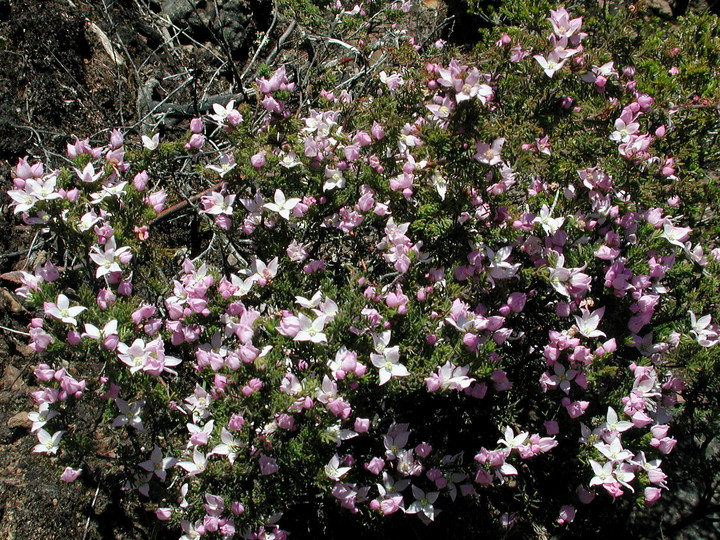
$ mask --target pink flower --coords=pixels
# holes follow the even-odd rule
[[[385,465],[385,461],[381,458],[377,457],[373,457],[370,462],[364,464],[364,468],[373,474],[377,475],[381,472]]]
[[[473,155],[473,158],[481,163],[489,165],[498,165],[502,160],[500,153],[505,142],[505,138],[498,138],[493,141],[492,145],[482,142],[476,143],[476,154]]]
[[[165,207],[165,203],[167,198],[167,194],[163,187],[160,190],[151,194],[146,197],[145,202],[153,208],[156,213],[160,213]]]
[[[60,480],[70,483],[74,482],[79,477],[82,472],[82,469],[73,469],[70,467],[66,467],[60,477]]]
[[[263,149],[261,151],[253,155],[250,159],[252,166],[258,169],[265,165],[266,161],[265,157],[266,153]]]
[[[660,488],[650,486],[646,487],[643,493],[644,499],[647,506],[651,506],[661,497],[662,493]]]
[[[170,519],[172,514],[172,509],[170,508],[158,508],[155,512],[155,514],[158,520],[162,521],[166,521]]]
[[[277,463],[275,459],[262,454],[259,459],[258,462],[261,470],[261,474],[266,475],[270,475],[275,473],[279,470]]]

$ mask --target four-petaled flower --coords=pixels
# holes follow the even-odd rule
[[[351,467],[340,467],[340,460],[339,455],[335,454],[327,465],[325,465],[324,470],[327,477],[335,481],[339,481],[341,477],[351,470]]]
[[[439,492],[434,492],[426,493],[415,485],[411,485],[411,489],[415,500],[405,511],[405,513],[412,514],[422,513],[428,520],[433,521],[438,512],[433,505],[439,496]]]
[[[379,368],[379,379],[380,385],[384,385],[393,377],[400,377],[409,376],[410,374],[406,367],[399,362],[399,345],[387,348],[383,348],[382,354],[371,353],[371,360],[374,366]]]
[[[116,241],[114,235],[106,241],[103,251],[97,246],[93,246],[92,251],[89,255],[92,260],[98,265],[96,272],[96,278],[99,278],[110,273],[123,271],[119,264],[127,264],[132,258],[131,248],[127,246],[116,249]]]
[[[163,457],[163,453],[159,446],[155,445],[149,460],[139,463],[139,466],[150,473],[154,473],[161,481],[165,481],[167,475],[166,471],[175,466],[178,462],[177,458],[169,457]]]
[[[604,306],[590,313],[587,309],[581,308],[582,316],[574,315],[577,327],[580,334],[588,338],[606,336],[605,333],[597,329],[598,325],[604,314],[605,308]]]
[[[327,342],[327,338],[323,331],[325,323],[327,317],[324,315],[319,316],[313,320],[301,313],[298,317],[300,325],[300,329],[293,339],[296,341],[309,341],[315,343]]]
[[[59,294],[55,303],[44,302],[44,310],[46,315],[60,320],[66,324],[77,326],[77,321],[76,317],[88,308],[81,306],[76,306],[70,307],[69,299],[63,294]]]
[[[276,189],[274,196],[274,203],[268,203],[264,204],[264,207],[270,210],[278,213],[282,217],[288,221],[290,218],[290,213],[297,205],[301,199],[299,198],[294,198],[286,199],[284,194],[280,189]]]
[[[34,447],[33,452],[38,453],[56,454],[59,448],[59,442],[65,431],[57,431],[52,436],[45,430],[41,428],[36,433],[39,443]]]

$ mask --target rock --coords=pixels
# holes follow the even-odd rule
[[[24,428],[29,429],[32,425],[32,421],[28,417],[28,412],[23,411],[12,416],[7,422],[7,426],[11,429],[20,428]]]
[[[17,352],[21,354],[24,358],[29,358],[36,354],[36,351],[26,344],[20,342],[16,342],[15,345]]]
[[[3,390],[20,391],[26,388],[25,382],[21,379],[21,370],[11,365],[6,365],[1,382]]]
[[[167,16],[173,24],[184,26],[183,22],[195,11],[198,2],[196,2],[189,0],[164,0],[162,3],[161,14]]]
[[[4,288],[0,288],[0,296],[2,299],[2,308],[8,309],[14,313],[17,313],[25,311],[24,307],[18,302],[8,290]]]

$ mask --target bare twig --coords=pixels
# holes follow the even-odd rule
[[[240,76],[240,85],[244,84],[245,78],[247,76],[248,72],[255,63],[261,51],[266,44],[274,29],[277,19],[277,10],[275,6],[273,8],[273,16],[270,27],[265,33],[261,42],[258,46],[253,56],[243,72]]]
[[[83,535],[83,540],[87,538],[88,531],[91,518],[91,514],[90,516],[89,514],[85,524]],[[100,484],[98,484],[94,496],[90,509],[92,511],[96,503],[100,487]]]
[[[278,40],[273,49],[270,53],[266,58],[264,63],[268,65],[272,64],[276,57],[277,56],[287,40],[296,28],[297,24],[295,20],[292,20],[285,32],[281,36]]]
[[[0,329],[13,333],[29,337],[32,335],[29,333],[12,329],[7,327],[1,326],[0,325]],[[14,379],[17,380],[17,379],[18,378]]]
[[[203,196],[222,188],[222,187],[228,183],[225,181],[221,181],[199,193],[197,193],[174,205],[164,210],[153,219],[149,224],[151,227],[184,209]]]

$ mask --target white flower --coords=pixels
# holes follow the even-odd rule
[[[69,300],[64,294],[59,294],[55,303],[44,303],[45,315],[61,320],[63,323],[68,324],[77,325],[76,317],[88,308],[79,306],[70,307]]]
[[[49,420],[55,416],[59,415],[58,411],[49,408],[50,404],[48,402],[44,402],[39,405],[38,410],[28,413],[28,417],[33,423],[31,428],[31,432],[35,432],[42,428]]]
[[[614,481],[613,472],[613,462],[608,462],[603,465],[593,460],[589,461],[595,475],[591,480],[589,484],[590,487],[597,485],[602,485],[606,483],[611,483]]]
[[[205,471],[207,464],[207,460],[205,455],[203,454],[195,446],[193,453],[193,461],[181,461],[176,464],[187,472],[189,476],[194,476],[200,474]]]
[[[395,346],[388,348],[384,348],[381,354],[371,353],[371,360],[373,365],[379,369],[379,373],[380,385],[384,385],[393,377],[401,377],[411,375],[404,365],[399,363],[399,346]]]
[[[116,249],[116,241],[114,235],[105,241],[104,252],[97,246],[92,247],[93,252],[89,254],[90,258],[98,265],[96,272],[96,279],[113,272],[121,272],[123,268],[119,267],[121,262],[128,262],[132,257],[131,248],[127,246]]]
[[[626,431],[634,426],[633,422],[625,421],[619,421],[616,411],[612,407],[608,407],[606,422],[603,427],[608,430],[611,431],[623,432]]]
[[[331,169],[326,167],[325,174],[327,178],[323,186],[323,191],[326,191],[338,188],[344,188],[346,183],[345,179],[340,170],[336,169]]]
[[[298,317],[300,324],[300,329],[294,338],[295,341],[310,341],[314,343],[327,342],[327,337],[323,332],[326,316],[320,316],[313,320],[301,313]]]
[[[294,198],[286,199],[284,194],[280,189],[276,189],[274,197],[274,203],[268,203],[264,204],[264,207],[272,211],[279,213],[284,219],[289,220],[290,218],[290,213],[300,201],[300,198]]]
[[[297,155],[293,150],[288,153],[283,155],[281,161],[280,159],[279,165],[285,168],[289,169],[301,165],[301,162],[297,159]]]
[[[351,467],[340,467],[340,461],[339,457],[336,453],[327,465],[325,465],[324,470],[328,478],[335,481],[339,481],[341,477],[351,470]]]
[[[547,76],[551,78],[558,70],[562,68],[567,58],[561,60],[559,54],[554,50],[549,54],[547,59],[540,55],[535,55],[534,57],[544,71]]]
[[[670,221],[665,221],[663,228],[664,229],[660,236],[668,240],[668,242],[681,248],[685,248],[684,243],[689,237],[689,233],[692,232],[692,228],[682,227],[675,227]]]
[[[16,214],[20,212],[25,212],[31,209],[38,200],[33,194],[28,192],[25,190],[15,189],[17,190],[10,190],[6,193],[13,199],[15,205],[14,212]]]
[[[114,419],[112,423],[112,427],[130,426],[141,432],[145,431],[142,421],[141,412],[145,402],[143,399],[136,402],[130,403],[116,397],[115,402],[121,414]]]
[[[41,428],[37,432],[36,434],[39,444],[35,445],[33,452],[40,453],[56,454],[59,448],[59,442],[65,431],[57,431],[52,436],[45,430]]]
[[[445,200],[448,184],[447,180],[440,172],[436,171],[431,178],[431,182],[436,189],[440,197],[443,202]]]
[[[614,462],[627,460],[633,456],[633,453],[623,448],[619,436],[614,438],[610,444],[599,442],[593,446],[608,459]]]
[[[574,316],[578,330],[582,335],[588,338],[594,337],[607,336],[604,332],[597,330],[598,325],[604,314],[605,308],[604,306],[590,313],[587,309],[581,309],[582,317],[575,315]]]
[[[221,431],[221,444],[215,446],[211,452],[211,454],[218,455],[226,455],[231,464],[233,464],[236,458],[241,445],[242,444],[236,439],[224,426]]]
[[[543,205],[540,212],[540,215],[533,220],[533,224],[539,223],[542,227],[547,235],[552,236],[562,227],[565,218],[552,218],[550,209],[545,205]]]
[[[517,448],[523,445],[529,434],[528,432],[524,432],[514,435],[513,429],[509,426],[507,426],[504,433],[504,439],[499,439],[497,444],[502,444],[511,449]]]
[[[711,325],[712,317],[708,314],[703,316],[696,320],[695,312],[689,311],[688,312],[691,318],[691,329],[690,333],[696,336],[698,344],[704,347],[711,347],[720,343],[720,329],[715,325]]]
[[[138,466],[149,472],[154,473],[161,481],[165,481],[167,474],[165,471],[173,467],[177,464],[178,460],[172,457],[163,457],[162,451],[156,444],[149,459],[149,460],[139,463]]]
[[[91,183],[96,181],[103,176],[104,172],[102,169],[96,174],[93,164],[89,161],[81,172],[78,168],[74,169],[79,179],[84,182]]]
[[[145,343],[142,339],[138,338],[129,346],[124,343],[119,343],[117,348],[118,354],[118,358],[124,363],[130,367],[131,375],[143,369],[150,354],[146,347]]]
[[[295,297],[296,303],[302,307],[307,309],[311,309],[319,306],[322,300],[322,293],[318,289],[310,299],[304,297],[298,296]]]
[[[206,208],[205,213],[211,215],[220,215],[222,214],[232,216],[233,212],[232,206],[236,197],[235,193],[224,196],[220,193],[216,192],[212,192],[209,197],[204,197],[203,203],[207,205]]]
[[[112,186],[107,186],[103,185],[101,191],[91,194],[90,196],[92,200],[91,204],[98,204],[106,198],[114,196],[120,198],[122,194],[127,183],[124,181]]]
[[[233,155],[229,153],[220,155],[218,164],[211,165],[207,165],[206,168],[216,171],[222,177],[230,171],[236,166]]]
[[[144,148],[151,151],[156,150],[159,145],[159,132],[150,137],[143,135],[141,137],[142,143]]]
[[[439,495],[439,492],[434,492],[426,493],[419,488],[413,485],[411,487],[414,498],[415,496],[415,500],[404,512],[412,514],[422,513],[428,520],[433,521],[438,512],[438,511],[434,509],[433,504]]]
[[[235,101],[231,100],[226,106],[223,106],[218,103],[214,103],[212,106],[215,114],[210,114],[209,117],[216,121],[219,125],[223,125],[226,118],[233,112],[234,108]]]

